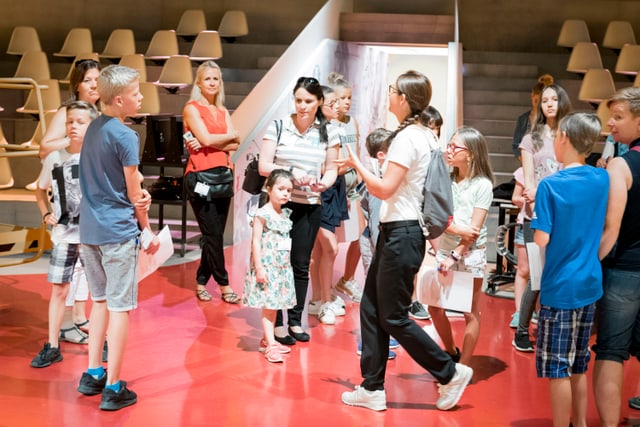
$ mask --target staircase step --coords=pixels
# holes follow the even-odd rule
[[[258,64],[257,64],[259,69],[269,69],[276,63],[279,58],[278,56],[266,56],[258,58]]]
[[[513,139],[512,136],[484,136],[487,140],[489,152],[491,153],[504,154],[508,154],[513,156],[512,147],[512,143]]]
[[[247,81],[249,82],[242,81],[225,81],[224,87],[226,96],[233,95],[246,95],[256,86],[256,82]]]
[[[495,136],[512,137],[516,122],[516,118],[509,120],[494,120],[472,119],[465,119],[464,121],[465,125],[473,127],[480,131],[485,137],[490,136]]]
[[[511,78],[507,79],[498,77],[472,76],[465,76],[463,85],[465,90],[471,89],[472,90],[491,90],[520,91],[529,93],[535,83],[535,79],[527,78]]]
[[[463,63],[463,72],[465,76],[480,76],[504,78],[526,78],[535,81],[539,74],[539,67],[535,65],[496,64],[494,63]]]
[[[389,14],[383,13],[342,13],[340,17],[340,40],[355,42],[411,43],[430,44],[445,44],[454,39],[454,17],[450,15]]]
[[[222,68],[223,76],[225,83],[234,81],[237,82],[252,82],[256,83],[262,79],[267,72],[267,70],[261,69],[255,69],[227,68]]]
[[[465,105],[482,104],[494,104],[498,100],[500,105],[516,105],[522,107],[522,112],[526,111],[531,106],[530,95],[530,90],[526,91],[483,90],[464,89],[463,96]]]
[[[499,153],[490,153],[489,156],[491,166],[494,171],[513,173],[519,166],[520,168],[520,163],[511,153],[507,154]]]
[[[522,107],[517,106],[497,104],[491,105],[470,105],[465,103],[463,110],[465,119],[469,119],[508,120],[515,120],[518,116],[522,114]]]

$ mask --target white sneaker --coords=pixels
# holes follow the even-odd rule
[[[330,302],[332,310],[336,316],[344,316],[346,313],[345,307],[339,303],[340,302],[333,300],[335,301]]]
[[[333,311],[331,302],[325,302],[321,307],[320,313],[318,314],[318,318],[321,323],[329,325],[333,325],[336,321],[336,317]]]
[[[343,299],[338,295],[336,293],[334,289],[332,289],[332,302],[337,306],[342,307],[340,308],[345,308],[346,306],[344,299]]]
[[[436,404],[436,407],[441,410],[448,410],[454,407],[460,399],[473,374],[473,369],[465,365],[456,362],[456,373],[448,384],[443,385],[441,384],[438,385],[440,396]]]
[[[310,315],[317,316],[320,314],[321,306],[322,304],[320,300],[316,301],[310,301],[308,304],[308,314]]]
[[[360,302],[362,297],[362,291],[355,280],[346,281],[342,278],[340,278],[335,287],[339,291],[345,294],[351,298],[353,302]]]
[[[369,391],[360,386],[356,386],[354,391],[350,392],[344,392],[342,395],[342,402],[347,405],[363,407],[377,411],[383,411],[387,409],[386,404],[386,394],[384,390]]]

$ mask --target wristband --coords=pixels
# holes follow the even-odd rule
[[[456,250],[452,250],[450,253],[450,257],[456,262],[458,262],[460,260],[460,256],[454,251]]]
[[[48,216],[52,214],[52,212],[51,211],[47,211],[42,217],[42,221],[44,222]]]

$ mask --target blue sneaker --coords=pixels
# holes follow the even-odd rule
[[[393,351],[389,350],[388,356],[388,360],[392,360],[396,358],[397,356],[397,354]],[[362,353],[362,343],[360,339],[358,342],[358,346],[357,351],[356,353],[360,356]],[[392,349],[391,344],[390,343],[390,349],[391,347]],[[393,348],[397,348],[398,347],[393,347]]]
[[[400,347],[400,345],[398,341],[392,337],[390,337],[389,346],[390,349],[395,349],[399,347]]]
[[[519,310],[518,312],[514,312],[512,315],[512,318],[510,324],[509,323],[510,328],[517,328],[519,323]]]

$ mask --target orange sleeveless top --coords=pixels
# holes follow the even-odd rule
[[[189,160],[185,169],[185,173],[205,170],[220,166],[226,166],[233,169],[228,153],[212,147],[203,147],[199,150],[195,151],[189,148]],[[188,102],[197,108],[204,123],[207,129],[210,134],[222,134],[227,133],[227,129],[225,109],[216,108],[212,111],[206,106],[201,105],[198,101],[193,100]],[[185,124],[184,129],[185,133],[191,129]]]

